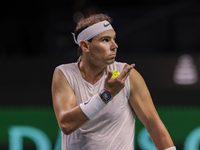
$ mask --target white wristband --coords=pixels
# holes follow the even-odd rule
[[[83,112],[90,120],[96,116],[106,105],[105,101],[104,103],[103,101],[100,97],[99,94],[94,95],[90,100],[89,100],[85,102],[80,104],[80,107]]]
[[[166,149],[164,150],[176,150],[176,147],[174,146]]]

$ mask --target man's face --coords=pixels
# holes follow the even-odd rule
[[[98,35],[93,38],[91,43],[89,44],[90,58],[91,58],[93,62],[97,63],[99,65],[107,65],[112,64],[115,60],[116,55],[118,46],[115,42],[116,34],[114,30],[108,30]]]

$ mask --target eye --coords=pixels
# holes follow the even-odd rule
[[[106,38],[101,41],[105,42],[109,42],[109,40],[110,39]]]

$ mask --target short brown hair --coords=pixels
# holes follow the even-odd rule
[[[79,21],[75,29],[75,32],[74,30],[76,41],[77,39],[78,34],[82,32],[83,30],[92,25],[99,22],[106,20],[111,24],[112,22],[112,18],[107,15],[108,14],[104,14],[98,13],[100,14],[95,14],[88,16],[90,17],[83,18]],[[82,50],[80,46],[78,49],[78,50],[77,54],[80,55],[82,55]],[[91,42],[93,40],[91,39],[87,41]]]

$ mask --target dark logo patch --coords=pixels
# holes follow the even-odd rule
[[[109,22],[108,24],[104,24],[104,27],[106,27],[110,25]]]
[[[85,102],[84,101],[84,105],[88,104],[90,100],[89,100]]]

